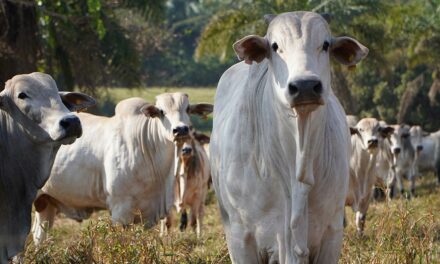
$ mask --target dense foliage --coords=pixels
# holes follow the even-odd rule
[[[1,0],[0,5],[0,80],[4,81],[15,74],[37,70],[48,72],[54,76],[62,89],[72,89],[76,86],[92,93],[95,86],[215,86],[222,72],[237,60],[230,45],[247,34],[264,34],[266,26],[262,18],[264,14],[298,10],[310,10],[333,14],[331,26],[334,34],[354,36],[370,49],[370,55],[353,72],[335,63],[333,71],[333,88],[348,113],[364,116],[375,116],[391,123],[406,122],[412,124],[422,124],[425,129],[432,131],[440,128],[440,102],[438,96],[440,87],[440,0],[392,0],[388,1],[360,0],[160,0]]]
[[[432,131],[440,128],[440,121],[437,117],[440,113],[438,93],[440,89],[440,52],[438,52],[440,44],[440,1],[408,0],[378,1],[372,0],[339,0],[329,1],[295,0],[278,1],[274,0],[241,0],[228,2],[227,6],[214,15],[203,31],[196,52],[196,57],[200,58],[208,54],[212,57],[213,53],[221,60],[234,56],[231,47],[232,43],[248,34],[264,34],[266,27],[262,19],[264,14],[285,12],[292,10],[310,10],[332,14],[331,27],[334,35],[352,35],[370,48],[370,54],[353,73],[334,63],[333,78],[333,88],[348,113],[364,116],[376,116],[391,123],[404,122],[412,124],[421,124],[427,129]]]

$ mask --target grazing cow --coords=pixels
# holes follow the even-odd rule
[[[116,107],[114,116],[110,118],[88,114],[79,114],[85,132],[82,138],[72,145],[61,148],[57,156],[49,179],[34,203],[37,211],[33,228],[34,240],[37,245],[45,238],[47,227],[52,227],[56,213],[63,213],[70,218],[81,220],[89,217],[94,210],[109,209],[112,221],[125,225],[142,220],[146,226],[152,226],[160,219],[165,217],[173,203],[175,151],[175,141],[183,140],[188,136],[190,124],[189,114],[203,115],[212,111],[212,105],[206,104],[189,105],[188,95],[181,93],[168,93],[156,96],[156,104],[152,105],[140,98],[132,98],[121,101]]]
[[[186,208],[190,207],[190,224],[195,230],[198,238],[199,236],[200,238],[202,222],[204,214],[204,205],[208,190],[208,182],[210,178],[210,169],[209,160],[207,155],[199,140],[203,142],[209,141],[209,137],[199,133],[195,132],[182,144],[179,160],[181,164],[179,173],[176,178],[175,193],[174,197],[175,201],[174,205],[177,212],[182,211],[180,230],[183,231],[187,225],[187,218]],[[171,228],[173,221],[173,213],[171,210],[166,219],[161,221],[161,233],[162,235],[165,229],[165,223],[167,228]]]
[[[374,184],[377,182],[378,172],[377,167],[379,154],[381,150],[380,148],[393,131],[393,127],[382,127],[377,119],[373,118],[364,118],[359,121],[355,127],[351,129],[356,131],[351,138],[352,148],[350,162],[350,174],[349,187],[346,204],[351,206],[356,215],[356,226],[359,234],[363,234],[367,212]]]
[[[49,176],[56,153],[62,144],[72,144],[82,133],[81,121],[69,110],[78,111],[84,108],[93,106],[95,102],[92,98],[80,93],[59,93],[55,82],[50,75],[39,73],[28,74],[18,75],[7,81],[4,89],[0,94],[0,215],[0,263],[4,263],[23,250],[25,241],[31,226],[31,215],[32,203],[38,191],[44,184]]]
[[[410,190],[412,195],[414,194],[415,182],[415,151],[412,145],[410,137],[410,127],[407,125],[393,125],[394,132],[391,136],[391,150],[393,154],[393,165],[395,168],[395,178],[393,182],[396,182],[401,194],[404,194],[403,179],[404,177],[411,181],[411,188]]]
[[[422,130],[421,126],[414,126],[410,128],[411,143],[413,144],[413,148],[416,150],[415,159],[416,164],[415,171],[415,176],[417,177],[420,171],[434,171],[438,178],[438,182],[440,183],[440,174],[439,176],[440,168],[440,131],[430,134]]]
[[[222,76],[219,82],[215,99],[214,120],[210,149],[213,183],[217,196],[231,260],[235,263],[337,263],[340,253],[343,231],[343,212],[348,184],[349,166],[350,136],[344,111],[330,86],[330,54],[341,64],[353,66],[367,55],[368,49],[354,39],[347,37],[332,37],[328,23],[321,15],[311,12],[290,12],[266,17],[270,24],[265,37],[250,35],[232,45],[239,58],[245,60],[228,69]]]

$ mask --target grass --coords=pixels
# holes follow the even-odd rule
[[[202,237],[199,241],[191,230],[182,233],[175,229],[161,239],[159,235],[159,226],[147,230],[141,225],[132,225],[125,229],[111,224],[109,214],[104,211],[94,214],[92,218],[80,223],[58,216],[54,227],[50,232],[50,238],[37,250],[29,238],[25,254],[25,263],[230,263],[226,243],[214,194],[211,189],[208,197]],[[354,224],[354,216],[350,209],[346,208],[348,223],[345,232],[340,263],[440,263],[440,187],[435,186],[436,178],[429,173],[417,181],[417,197],[410,200],[396,199],[390,202],[373,202],[368,212],[364,237],[358,237]],[[212,102],[216,90],[207,88],[166,89],[162,88],[151,88],[134,90],[120,89],[113,89],[108,92],[104,100],[100,100],[100,107],[133,96],[140,96],[152,102],[155,95],[168,91],[183,91],[189,94],[190,102]]]
[[[163,238],[159,238],[159,225],[149,230],[144,229],[142,225],[132,225],[125,229],[120,226],[112,225],[107,212],[98,212],[90,219],[80,224],[62,217],[57,218],[55,226],[50,232],[50,237],[37,251],[30,240],[25,255],[26,263],[230,263],[227,248],[214,194],[211,190],[208,197],[202,238],[197,240],[195,234],[190,229],[183,233],[175,229]],[[410,200],[398,199],[388,202],[377,202],[371,204],[367,218],[365,234],[362,238],[357,235],[354,224],[354,214],[347,208],[348,225],[345,232],[340,263],[440,263],[440,188],[435,187],[435,179],[433,175],[429,175],[418,181],[418,197]]]

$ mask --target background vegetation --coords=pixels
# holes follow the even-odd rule
[[[96,87],[205,86],[215,86],[222,72],[236,61],[231,45],[236,40],[248,34],[265,34],[266,26],[262,19],[263,14],[299,10],[312,10],[318,12],[327,12],[333,15],[331,26],[334,34],[354,36],[371,49],[367,59],[353,72],[334,64],[333,75],[334,89],[348,113],[364,116],[376,116],[390,123],[406,122],[412,124],[422,124],[425,129],[432,131],[440,128],[440,111],[438,94],[440,87],[440,0],[393,0],[387,1],[363,0],[151,0],[0,0],[0,81],[4,82],[14,74],[38,70],[53,74],[62,90],[71,90],[75,88],[96,94],[100,94]]]

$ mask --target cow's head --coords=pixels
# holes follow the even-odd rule
[[[11,116],[14,120],[20,124],[32,140],[36,142],[43,143],[57,142],[64,144],[71,144],[82,134],[82,130],[80,120],[69,111],[77,111],[95,105],[95,100],[87,95],[80,93],[59,92],[55,82],[50,75],[36,72],[37,73],[18,75],[7,81],[5,88],[0,94],[0,108]]]
[[[394,130],[393,134],[391,136],[391,150],[394,156],[398,157],[402,150],[403,150],[404,146],[408,146],[408,143],[410,143],[410,127],[407,125],[403,124],[401,125],[395,125],[393,126]]]
[[[168,132],[170,140],[175,141],[183,140],[189,136],[191,127],[190,114],[194,114],[202,116],[205,116],[213,111],[213,105],[204,103],[196,104],[190,104],[189,102],[188,95],[183,93],[166,93],[156,96],[156,105],[146,105],[140,110],[148,117],[160,118],[164,127]]]
[[[422,151],[423,151],[423,137],[427,136],[430,134],[426,132],[419,126],[412,126],[410,130],[410,136],[411,142],[415,150],[419,153]]]
[[[375,153],[379,146],[379,142],[385,139],[390,137],[394,130],[394,128],[387,126],[382,126],[379,121],[375,118],[362,118],[357,124],[355,128],[351,128],[351,133],[359,137],[362,141],[362,145],[364,149],[370,153]],[[354,130],[357,133],[353,133]]]
[[[327,21],[319,14],[311,12],[293,12],[276,15],[267,16],[269,26],[265,37],[250,35],[236,42],[233,46],[235,51],[239,58],[250,64],[268,59],[269,67],[277,93],[283,103],[295,109],[299,113],[309,113],[325,103],[326,96],[330,92],[330,55],[337,61],[348,66],[354,66],[368,54],[368,49],[353,38],[347,37],[332,37]]]

